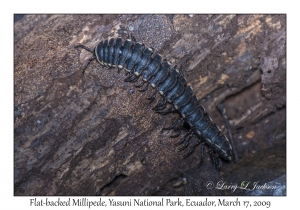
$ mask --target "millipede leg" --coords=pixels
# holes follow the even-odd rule
[[[155,90],[151,97],[147,97],[148,100],[150,100],[149,104],[150,103],[151,103],[155,100],[157,92],[157,89],[155,89]]]
[[[170,138],[176,138],[181,135],[184,123],[183,117],[182,119],[181,117],[182,121],[180,125],[179,130],[175,135],[171,135]]]
[[[143,80],[142,83],[141,83],[138,85],[133,85],[137,88],[140,88],[147,82]]]
[[[149,86],[149,82],[145,87],[144,89],[140,90],[137,91],[143,92],[147,91]]]
[[[138,77],[134,75],[132,78],[131,76],[131,79],[127,82],[134,83],[139,79]]]
[[[124,79],[124,82],[128,82],[132,79],[133,75],[130,75]]]
[[[155,112],[162,115],[166,115],[170,113],[172,113],[177,110],[173,107],[172,107],[167,110],[156,110]]]
[[[205,148],[205,144],[204,141],[201,145],[201,154],[200,161],[197,166],[198,166],[198,167],[202,165],[204,158]]]
[[[178,149],[177,151],[179,152],[183,150],[188,147],[189,143],[189,141],[187,141],[184,145],[179,148]]]
[[[191,137],[192,139],[193,133],[192,131],[189,131],[179,142],[175,143],[175,146],[177,146],[181,144],[187,139],[189,140]]]
[[[93,56],[89,59],[88,60],[85,64],[84,67],[85,70],[91,62],[92,61],[97,57]]]
[[[174,146],[177,146],[183,143],[189,135],[191,133],[188,132],[181,140],[174,144]]]
[[[92,56],[92,57],[88,59],[88,60],[85,64],[83,70],[83,75],[85,72],[85,70],[91,62],[92,61],[96,58],[95,55]],[[85,45],[80,44],[73,47],[78,48],[82,48],[88,51],[90,51],[88,52],[95,54],[93,53],[95,52],[91,49],[85,46]]]
[[[219,171],[220,167],[220,163],[218,157],[216,157],[214,151],[210,149],[210,155],[214,166],[217,171]]]
[[[155,111],[157,110],[161,110],[164,109],[167,105],[167,101],[165,97],[161,97],[159,101],[156,106],[151,109]]]
[[[179,152],[185,150],[183,149],[187,148],[190,142],[191,136],[189,136],[185,144],[179,148],[178,149],[177,151]]]
[[[157,103],[152,109],[152,110],[156,110],[158,107],[162,106],[164,98],[165,97],[160,97],[159,101]]]
[[[192,154],[195,149],[201,142],[200,140],[198,141],[197,141],[195,145],[186,153],[181,157],[186,158]]]
[[[180,119],[173,124],[169,127],[165,128],[162,129],[162,131],[166,130],[170,130],[174,128],[179,122],[184,122],[182,117],[181,119]]]
[[[73,46],[76,48],[82,48],[92,53],[94,53],[93,50],[85,46],[85,45],[80,44],[78,45]]]

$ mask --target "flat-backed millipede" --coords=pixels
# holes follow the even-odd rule
[[[140,88],[145,85],[141,92],[146,91],[150,84],[154,90],[153,96],[147,98],[152,102],[155,100],[157,91],[161,96],[157,104],[153,109],[156,113],[164,115],[174,112],[179,112],[182,118],[166,129],[162,130],[171,130],[180,122],[180,131],[171,137],[173,138],[180,136],[184,123],[188,124],[190,129],[182,139],[174,145],[178,146],[182,145],[177,151],[181,151],[187,148],[193,135],[198,136],[198,141],[191,148],[188,152],[183,155],[183,158],[188,157],[194,150],[197,146],[201,144],[201,155],[199,164],[201,164],[204,157],[205,145],[209,147],[212,160],[216,169],[220,169],[219,157],[230,162],[232,155],[232,147],[226,136],[221,134],[218,126],[212,123],[212,119],[204,110],[203,106],[198,105],[198,98],[194,95],[191,87],[187,85],[186,80],[181,69],[177,69],[176,66],[171,67],[170,63],[159,54],[154,52],[153,48],[146,47],[145,45],[135,41],[133,37],[128,39],[123,42],[121,38],[112,38],[100,42],[93,50],[81,44],[76,46],[85,49],[94,55],[85,63],[85,68],[95,59],[103,66],[111,68],[117,67],[119,72],[123,68],[129,76],[123,81],[128,82],[136,83],[141,76],[142,82],[134,87]],[[166,109],[168,103],[172,104],[172,108]]]

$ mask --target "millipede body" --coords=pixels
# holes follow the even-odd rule
[[[157,104],[153,109],[157,113],[164,115],[174,112],[179,112],[182,118],[166,129],[162,130],[170,130],[180,123],[180,131],[171,137],[173,138],[180,136],[184,123],[188,124],[190,129],[181,140],[174,145],[180,146],[179,151],[183,150],[187,148],[193,135],[197,136],[198,140],[191,148],[188,152],[183,155],[184,158],[188,157],[194,150],[197,146],[202,145],[202,151],[199,165],[203,160],[205,150],[204,146],[207,145],[210,151],[212,160],[216,169],[220,168],[219,157],[230,162],[232,155],[232,148],[230,143],[226,136],[221,134],[218,126],[211,122],[212,120],[201,105],[198,105],[198,100],[191,87],[187,85],[186,80],[181,69],[177,69],[177,66],[171,67],[170,63],[159,54],[154,52],[153,48],[146,47],[145,45],[135,41],[133,37],[129,38],[124,41],[120,38],[112,38],[100,42],[93,50],[83,45],[76,45],[94,54],[85,65],[85,69],[94,58],[103,66],[111,68],[118,67],[118,72],[124,68],[128,77],[123,81],[134,83],[138,81],[141,76],[141,83],[134,86],[138,88],[146,87],[139,90],[142,92],[147,90],[150,84],[155,91],[149,99],[151,103],[155,100],[157,93],[161,96]],[[171,108],[167,108],[167,103],[172,104]]]

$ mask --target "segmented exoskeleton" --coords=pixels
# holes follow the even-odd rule
[[[198,99],[193,93],[192,88],[186,84],[186,80],[181,69],[179,70],[175,67],[171,67],[170,63],[163,59],[159,53],[154,54],[154,50],[128,37],[123,44],[122,38],[113,38],[100,42],[93,50],[83,45],[78,46],[94,54],[92,56],[85,65],[85,69],[92,60],[96,59],[102,66],[109,67],[117,67],[119,72],[123,68],[129,76],[125,80],[125,82],[137,82],[140,77],[142,77],[142,82],[134,87],[140,88],[146,85],[140,92],[145,92],[150,84],[155,91],[152,96],[148,98],[152,103],[154,101],[158,92],[161,96],[157,104],[153,109],[156,112],[163,115],[178,111],[181,115],[181,119],[177,121],[172,125],[162,130],[170,130],[180,123],[180,131],[171,137],[174,138],[180,136],[184,123],[188,124],[190,128],[189,132],[178,142],[174,145],[178,146],[183,145],[177,150],[181,151],[187,148],[194,133],[199,139],[183,157],[184,158],[188,157],[194,150],[197,146],[201,144],[201,153],[200,164],[202,163],[206,144],[210,150],[211,158],[217,170],[220,166],[218,156],[225,160],[231,161],[232,152],[232,148],[228,140],[225,135],[221,135],[220,130],[212,121],[201,105],[198,105]],[[172,104],[172,108],[166,109],[168,103]]]

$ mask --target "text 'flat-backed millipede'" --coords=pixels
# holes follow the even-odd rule
[[[183,159],[187,157],[201,144],[201,155],[199,165],[203,162],[205,147],[206,144],[210,151],[212,161],[217,171],[220,167],[219,157],[227,161],[232,160],[232,147],[225,135],[222,135],[218,126],[213,123],[211,119],[202,106],[198,104],[198,98],[194,95],[191,87],[187,85],[186,80],[181,69],[177,69],[177,66],[171,67],[170,63],[159,54],[154,52],[153,48],[146,47],[145,45],[135,41],[133,37],[129,37],[124,42],[119,38],[112,38],[100,42],[93,50],[81,44],[76,46],[85,49],[94,55],[86,62],[84,69],[95,59],[103,66],[110,68],[117,67],[119,73],[123,68],[128,76],[124,81],[134,83],[138,81],[141,76],[142,82],[134,87],[141,88],[146,86],[138,91],[143,92],[147,90],[150,84],[154,90],[152,96],[148,98],[150,102],[154,101],[158,92],[161,96],[157,104],[153,109],[157,113],[164,115],[175,112],[179,112],[182,118],[167,128],[163,128],[163,130],[172,130],[178,124],[180,124],[180,130],[174,135],[169,137],[175,138],[181,135],[184,123],[188,124],[190,129],[181,140],[174,145],[178,146],[181,145],[177,151],[181,151],[187,148],[193,135],[197,136],[198,140],[191,148],[188,152],[183,155]],[[167,109],[167,103],[172,104],[172,107]]]

